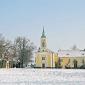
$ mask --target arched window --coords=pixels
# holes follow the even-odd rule
[[[45,47],[45,42],[42,42],[42,47]]]

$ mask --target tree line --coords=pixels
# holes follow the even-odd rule
[[[33,43],[34,42],[31,42],[28,38],[24,37],[22,37],[20,36],[15,39],[13,40],[15,41],[7,40],[6,39],[1,33],[0,35],[0,67],[3,67],[2,63],[3,65],[4,63],[3,64],[4,59],[6,61],[12,61],[13,63],[13,67],[18,67],[22,68],[27,67],[27,66],[31,61],[32,63],[33,54],[35,47]]]

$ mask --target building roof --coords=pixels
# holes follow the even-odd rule
[[[61,57],[85,57],[85,51],[77,50],[59,50],[58,52],[58,56]]]

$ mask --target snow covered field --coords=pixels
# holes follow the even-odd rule
[[[59,69],[19,69],[13,68],[15,69],[0,69],[0,85],[85,85],[85,70],[73,70],[65,69],[67,70]]]

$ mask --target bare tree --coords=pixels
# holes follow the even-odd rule
[[[0,34],[0,60],[1,64],[4,64],[5,66],[5,63],[3,63],[4,59],[6,63],[6,61],[11,61],[12,59],[12,52],[13,54],[12,47],[13,49],[11,42],[11,41],[4,39],[6,38],[2,36],[4,35]],[[2,68],[3,66],[4,65],[1,66]]]
[[[33,55],[34,47],[33,43],[30,42],[30,40],[24,37],[17,37],[14,42],[15,51],[14,52],[14,56],[16,59],[17,60],[21,61],[20,62],[20,67],[22,68],[27,66],[27,65],[31,60]]]
[[[0,36],[0,58],[4,58],[6,54],[10,53],[10,51],[13,51],[11,50],[10,50],[12,46],[11,43],[11,41],[5,39],[2,35],[1,33]]]

